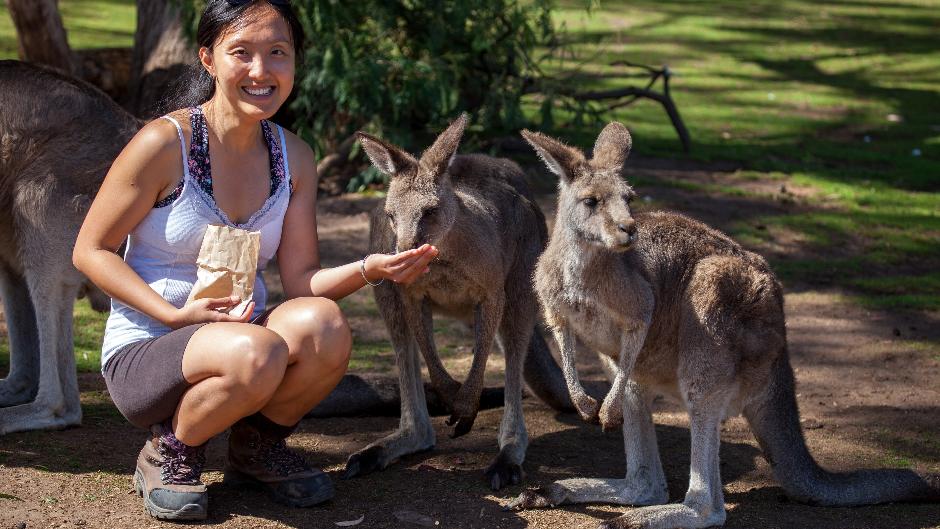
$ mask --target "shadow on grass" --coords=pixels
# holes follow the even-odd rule
[[[728,0],[708,3],[642,1],[638,2],[605,2],[594,15],[595,22],[613,17],[624,22],[620,29],[589,29],[569,32],[566,37],[586,51],[585,58],[597,68],[616,58],[656,64],[667,63],[699,79],[687,88],[681,75],[672,84],[680,113],[710,112],[702,107],[689,107],[681,94],[708,91],[707,104],[699,97],[692,100],[715,109],[736,109],[729,126],[743,129],[732,140],[716,141],[718,131],[705,129],[692,118],[685,116],[693,135],[693,157],[700,159],[732,159],[745,161],[754,169],[808,172],[836,183],[872,179],[899,189],[940,190],[940,155],[935,142],[940,115],[939,97],[928,58],[938,50],[934,33],[940,18],[936,9],[921,4],[857,1],[822,7],[814,2],[803,1],[739,3]],[[635,142],[640,153],[674,157],[681,155],[677,140],[664,135]],[[577,144],[590,145],[599,127],[597,123],[584,127],[573,126],[557,132]],[[883,66],[897,60],[922,63],[919,76],[906,69],[897,80],[881,72]],[[757,101],[751,92],[774,86],[796,101],[792,103]],[[862,102],[861,108],[887,108],[899,118],[888,121],[858,114],[852,102]],[[775,137],[760,130],[781,120],[788,122],[783,135]],[[828,104],[814,105],[811,98],[820,93],[826,94]],[[718,126],[721,113],[708,117],[710,127]],[[618,112],[629,125],[631,109]],[[583,6],[577,2],[562,2],[573,10]],[[633,12],[642,12],[639,23],[633,24]],[[748,141],[748,134],[756,134],[760,141]],[[707,85],[721,79],[720,89]],[[586,86],[592,86],[589,67]],[[736,76],[738,83],[723,84]],[[597,47],[609,52],[595,55]],[[740,70],[728,72],[730,63]],[[922,155],[911,155],[916,146]],[[834,70],[830,62],[840,62]]]

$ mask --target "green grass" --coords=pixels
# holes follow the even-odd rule
[[[98,48],[125,47],[132,47],[136,26],[136,3],[132,0],[60,0],[59,7],[70,46],[75,50]],[[18,48],[13,24],[5,4],[0,4],[0,59],[18,59]]]
[[[107,314],[95,312],[90,306],[87,299],[76,300],[74,312],[73,335],[74,348],[77,367],[79,372],[100,372],[100,358],[102,339]],[[4,332],[0,337],[0,372],[4,377],[10,366],[10,349],[8,336]]]
[[[783,230],[796,234],[806,250],[772,263],[784,279],[817,282],[847,289],[866,305],[882,308],[940,309],[940,52],[934,33],[940,24],[940,2],[932,0],[913,2],[869,0],[821,5],[807,0],[746,2],[604,1],[588,12],[582,0],[565,0],[554,18],[567,28],[566,40],[575,57],[553,62],[547,70],[560,74],[580,64],[587,74],[603,74],[580,84],[583,89],[613,88],[641,81],[613,77],[619,70],[608,63],[620,59],[652,65],[668,65],[675,74],[672,83],[673,96],[693,139],[693,152],[684,156],[672,125],[658,103],[641,100],[631,106],[604,113],[604,119],[624,121],[634,134],[633,152],[644,156],[735,161],[743,168],[733,176],[743,181],[778,180],[810,188],[814,193],[795,211],[751,217],[731,231],[733,236],[758,247]],[[559,125],[553,132],[588,150],[598,131],[596,126]],[[750,194],[732,185],[669,182],[688,191],[744,197]],[[572,116],[559,109],[554,123],[563,123]],[[540,103],[534,99],[528,109],[536,121]]]

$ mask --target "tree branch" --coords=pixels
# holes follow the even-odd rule
[[[347,161],[352,148],[357,139],[355,135],[351,135],[341,142],[336,151],[325,156],[317,163],[317,173],[321,179],[329,172]]]
[[[659,69],[624,61],[617,61],[610,64],[616,66],[623,65],[643,69],[650,73],[650,79],[644,88],[628,87],[607,90],[587,91],[577,91],[567,87],[577,83],[567,76],[563,81],[546,79],[534,80],[526,84],[524,89],[526,93],[553,93],[579,102],[592,101],[619,100],[611,104],[608,109],[621,108],[634,102],[639,98],[645,98],[653,100],[661,104],[665,110],[679,138],[685,152],[689,152],[691,147],[691,139],[688,131],[671,96],[669,82],[672,74],[667,65]],[[659,92],[651,89],[658,79],[663,80],[663,91]],[[544,81],[552,81],[552,90],[544,90]]]

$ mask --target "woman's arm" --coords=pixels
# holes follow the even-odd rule
[[[278,253],[278,263],[285,295],[289,298],[304,296],[321,296],[336,300],[344,297],[365,286],[366,282],[362,275],[362,263],[358,261],[335,267],[324,269],[320,267],[316,221],[317,176],[314,155],[308,145],[294,135],[286,133],[294,184],[294,192],[286,213]],[[374,254],[365,260],[365,275],[371,283],[384,279],[407,284],[412,282],[428,269],[429,262],[438,254],[438,250],[428,244],[418,248],[392,255]]]
[[[178,309],[153,290],[116,252],[128,235],[148,213],[161,196],[168,194],[177,184],[175,176],[181,173],[181,159],[179,141],[174,126],[164,120],[156,120],[143,127],[114,161],[80,229],[73,252],[73,264],[93,282],[111,297],[173,328],[201,321],[242,321],[238,318],[211,309],[234,305],[230,300],[210,300]]]

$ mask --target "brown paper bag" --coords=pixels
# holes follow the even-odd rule
[[[257,265],[260,249],[260,232],[252,232],[227,226],[208,225],[197,260],[197,280],[186,303],[188,304],[197,299],[238,296],[241,301],[235,306],[225,312],[238,316],[242,315],[252,298]]]

